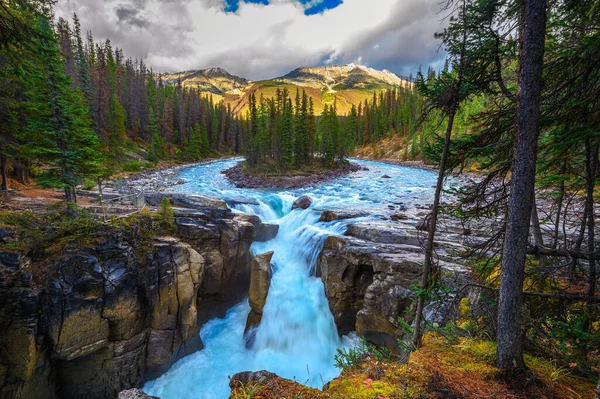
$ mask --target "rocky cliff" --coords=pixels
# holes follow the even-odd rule
[[[261,221],[246,217],[236,217],[223,203],[179,196],[170,199],[174,206],[175,228],[171,235],[143,239],[148,234],[141,218],[126,228],[102,228],[94,242],[61,248],[59,255],[42,262],[33,262],[15,252],[0,252],[0,398],[114,398],[120,390],[141,386],[145,381],[161,375],[179,358],[202,348],[199,332],[201,325],[210,318],[224,315],[225,311],[247,295],[250,278],[251,245]],[[163,199],[159,196],[149,201]]]
[[[412,225],[405,223],[379,223],[369,222],[350,225],[345,236],[329,236],[317,261],[317,273],[324,282],[326,295],[338,329],[342,335],[352,331],[378,345],[386,347],[392,351],[399,351],[398,340],[403,338],[405,331],[398,319],[403,318],[410,324],[409,311],[415,294],[411,287],[419,285],[421,276],[421,265],[424,257],[418,230]],[[436,242],[436,251],[439,257],[444,283],[452,287],[459,287],[470,278],[467,269],[456,263],[451,256],[452,252],[463,248],[460,243],[462,239],[460,230],[441,231]],[[429,305],[430,312],[425,311],[432,322],[448,316],[448,308],[452,306],[447,297],[443,303],[433,303]]]

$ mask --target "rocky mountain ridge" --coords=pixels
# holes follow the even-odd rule
[[[290,93],[294,93],[296,89],[305,90],[313,99],[316,114],[320,114],[325,104],[331,104],[337,100],[338,112],[343,114],[349,111],[351,105],[371,98],[374,93],[394,88],[407,88],[412,86],[411,82],[387,70],[379,70],[356,64],[304,67],[300,67],[283,76],[257,81],[253,81],[233,75],[224,69],[219,67],[160,75],[164,83],[171,85],[180,84],[185,87],[197,88],[203,93],[212,95],[215,101],[224,101],[231,106],[234,113],[242,113],[246,110],[249,95],[253,93],[257,96],[274,97],[277,89],[287,89]]]

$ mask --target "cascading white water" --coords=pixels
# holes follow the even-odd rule
[[[377,167],[375,171],[365,171],[311,188],[287,192],[236,189],[218,173],[237,161],[222,161],[183,171],[181,176],[190,182],[180,187],[180,191],[214,196],[225,199],[238,198],[250,199],[259,205],[236,204],[234,211],[258,215],[262,221],[279,224],[280,229],[276,238],[268,242],[252,244],[252,252],[256,254],[273,251],[273,276],[263,314],[252,349],[246,348],[243,336],[246,319],[250,309],[247,301],[232,308],[223,319],[210,320],[201,330],[201,337],[205,345],[204,349],[177,362],[166,374],[144,386],[145,392],[166,399],[223,399],[229,396],[228,377],[240,371],[266,370],[314,387],[321,387],[340,373],[333,363],[337,349],[354,345],[355,338],[339,336],[325,296],[323,283],[314,274],[314,268],[325,238],[330,235],[343,234],[347,227],[343,222],[319,222],[321,212],[314,210],[319,208],[368,211],[372,217],[389,213],[388,204],[393,200],[429,198],[435,176],[429,172],[368,162],[362,164]],[[315,201],[309,210],[291,210],[294,199],[303,194],[309,194]],[[380,179],[382,172],[393,177],[386,186]],[[395,179],[405,183],[404,191],[397,189]]]

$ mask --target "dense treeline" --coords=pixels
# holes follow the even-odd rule
[[[140,60],[126,59],[121,50],[112,48],[110,41],[95,43],[90,32],[83,40],[79,22],[75,14],[72,25],[60,18],[54,27],[50,3],[17,1],[11,8],[2,8],[2,17],[15,22],[16,33],[0,51],[0,80],[4,83],[0,89],[0,151],[1,189],[7,189],[9,174],[26,184],[33,170],[44,186],[65,188],[69,202],[74,201],[73,188],[85,178],[93,178],[108,174],[123,167],[123,162],[132,158],[128,153],[141,152],[148,162],[155,163],[163,159],[195,161],[213,154],[237,153],[241,150],[244,125],[242,119],[233,115],[229,107],[180,84],[167,85]]]
[[[460,203],[443,209],[475,229],[485,228],[492,233],[490,239],[480,243],[468,256],[481,277],[489,301],[498,301],[497,320],[488,319],[487,331],[497,335],[498,350],[497,365],[510,375],[524,369],[523,348],[528,347],[558,358],[562,363],[589,375],[598,364],[594,353],[600,343],[598,296],[598,197],[600,126],[600,10],[598,1],[568,1],[552,3],[538,0],[482,2],[459,0],[447,2],[445,11],[454,14],[448,28],[439,35],[449,56],[452,67],[437,75],[420,76],[418,85],[425,102],[424,113],[434,118],[443,117],[443,134],[439,134],[428,152],[440,162],[441,170],[430,226],[422,289],[426,297],[439,286],[439,270],[435,261],[433,244],[441,185],[447,172],[475,165],[486,173],[477,183],[459,190]],[[465,119],[465,110],[477,110]],[[415,336],[414,344],[419,345],[420,337]]]
[[[90,31],[84,43],[79,22],[75,14],[71,28],[68,22],[59,19],[56,27],[61,53],[65,61],[67,74],[71,77],[73,86],[82,92],[88,103],[94,129],[110,157],[118,162],[122,157],[128,141],[141,142],[149,147],[149,160],[155,162],[161,159],[175,157],[190,161],[196,160],[213,152],[223,153],[239,151],[241,144],[241,121],[232,114],[231,108],[221,103],[215,104],[210,97],[201,95],[195,88],[184,88],[179,81],[174,85],[165,85],[161,77],[149,70],[142,60],[126,59],[121,50],[112,48],[110,40],[96,44]]]
[[[389,134],[400,134],[412,140],[415,152],[422,151],[425,141],[421,130],[417,129],[421,104],[418,93],[413,86],[374,93],[373,98],[352,106],[348,115],[338,116],[335,99],[332,105],[326,104],[320,116],[315,116],[313,101],[305,92],[297,90],[293,101],[288,89],[277,89],[275,98],[257,98],[253,92],[249,97],[249,106],[246,119],[249,125],[245,151],[248,164],[251,168],[266,166],[272,166],[283,171],[310,165],[317,160],[324,166],[334,166],[336,162],[343,161],[355,147],[375,143]]]
[[[297,90],[294,105],[287,89],[278,90],[275,98],[266,99],[261,96],[258,102],[254,93],[249,94],[249,108],[247,112],[247,118],[249,126],[245,150],[247,164],[252,168],[266,164],[274,166],[284,171],[296,167],[312,162],[316,146],[316,119],[314,113],[312,99],[303,91],[301,96]]]

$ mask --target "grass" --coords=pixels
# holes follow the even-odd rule
[[[402,365],[391,362],[381,362],[371,358],[365,361],[360,367],[344,373],[341,378],[330,383],[329,394],[335,397],[376,398],[380,396],[391,398],[462,398],[466,399],[493,398],[520,398],[592,399],[594,384],[590,381],[571,375],[568,370],[556,367],[554,362],[526,355],[525,360],[529,370],[517,381],[504,379],[494,364],[496,355],[494,342],[461,337],[453,344],[439,335],[430,333],[425,336],[423,347],[411,355],[408,365]],[[369,396],[370,391],[363,382],[372,378],[373,395]]]
[[[172,207],[168,202],[162,202],[157,212],[146,211],[123,218],[113,218],[106,223],[102,222],[100,218],[81,208],[76,209],[74,218],[66,215],[64,202],[48,207],[47,211],[35,213],[31,211],[13,212],[0,212],[0,227],[5,227],[13,230],[16,239],[0,245],[0,251],[18,252],[29,258],[34,262],[41,262],[61,255],[65,248],[74,247],[78,248],[97,245],[108,233],[123,231],[132,235],[136,242],[136,250],[141,254],[150,249],[155,238],[162,234],[173,234],[176,229]]]
[[[35,260],[49,256],[58,252],[67,245],[72,243],[85,244],[91,242],[96,237],[100,221],[95,217],[85,210],[78,209],[74,217],[67,216],[64,208],[64,202],[49,207],[48,213],[35,213],[31,211],[15,212],[0,212],[0,226],[11,228],[15,232],[16,240],[0,246],[0,250],[13,251],[19,252]]]
[[[580,378],[550,361],[528,355],[524,357],[528,368],[518,379],[506,379],[494,365],[496,351],[494,342],[461,337],[450,342],[438,334],[429,333],[424,336],[423,346],[417,351],[413,352],[407,365],[401,364],[391,359],[371,355],[364,358],[361,363],[345,369],[341,376],[331,382],[325,392],[305,387],[292,381],[279,378],[267,381],[251,391],[248,387],[236,386],[232,392],[230,399],[277,399],[281,398],[330,399],[352,398],[357,399],[502,399],[592,399],[595,385],[592,381]]]

